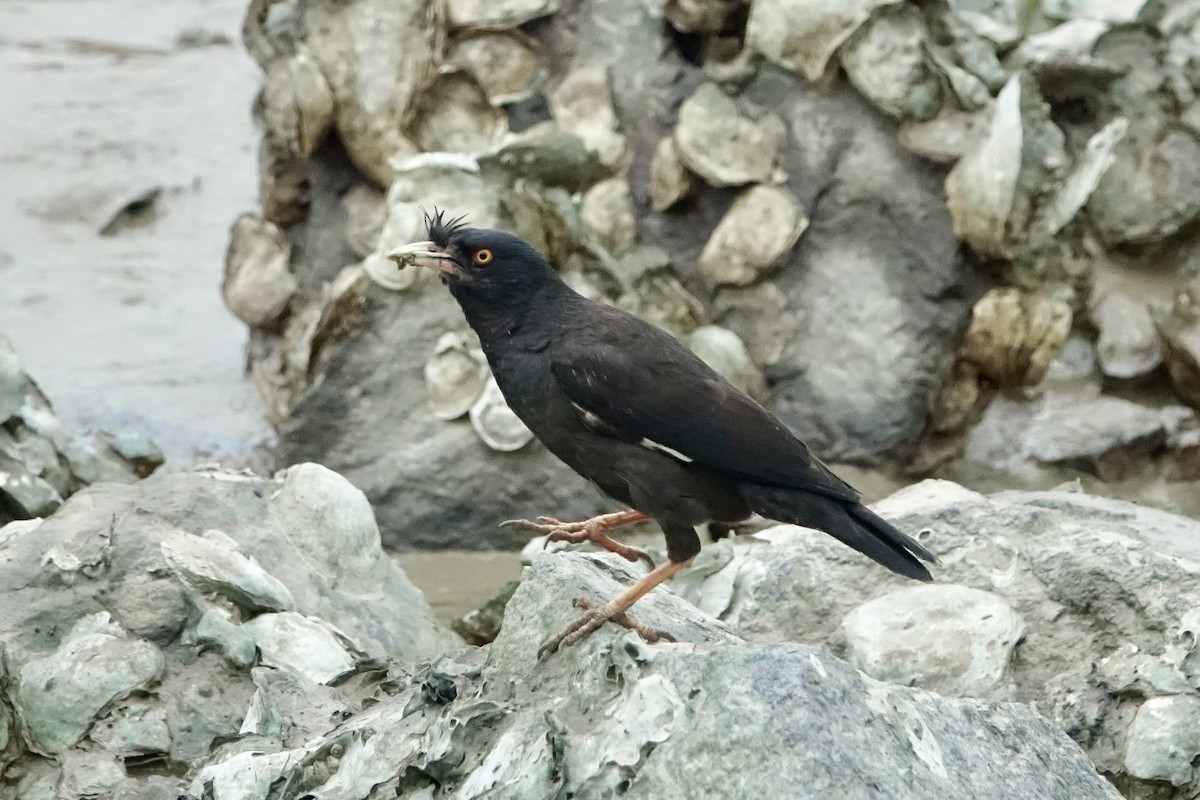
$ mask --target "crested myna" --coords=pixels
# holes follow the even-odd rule
[[[661,526],[666,538],[668,559],[611,601],[599,606],[580,600],[587,613],[541,647],[540,656],[577,642],[609,620],[624,624],[652,640],[666,635],[635,623],[625,612],[640,598],[684,567],[702,549],[697,527],[707,523],[736,524],[754,514],[822,530],[894,572],[926,582],[932,577],[921,561],[936,562],[932,553],[863,506],[857,492],[827,469],[779,420],[743,392],[738,390],[666,332],[622,310],[589,300],[568,287],[534,248],[513,234],[468,227],[437,212],[426,219],[429,240],[402,247],[390,255],[401,267],[410,264],[436,268],[476,334],[507,403],[550,451],[620,504],[632,508],[569,524],[543,517],[541,525],[520,521],[518,527],[572,541],[591,540],[633,561],[645,554],[606,536],[611,529],[650,518]]]

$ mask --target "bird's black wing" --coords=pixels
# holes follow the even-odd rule
[[[802,489],[845,500],[858,500],[857,492],[827,469],[787,428],[751,398],[742,393],[669,335],[635,318],[605,308],[604,331],[565,339],[553,349],[552,372],[565,394],[597,429],[630,441],[644,440],[645,444],[670,451],[696,463],[746,479]]]

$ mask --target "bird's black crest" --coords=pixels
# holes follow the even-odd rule
[[[464,216],[445,220],[445,211],[435,208],[432,215],[426,212],[424,218],[427,229],[428,239],[433,242],[439,247],[443,248],[447,247],[452,236],[458,231],[467,227]]]

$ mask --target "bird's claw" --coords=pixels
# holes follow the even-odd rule
[[[669,633],[646,625],[635,620],[625,611],[610,611],[606,605],[599,605],[582,596],[575,598],[573,605],[578,608],[585,609],[585,613],[575,620],[560,633],[548,639],[538,648],[538,660],[543,661],[560,648],[574,645],[610,621],[634,631],[648,643],[667,642],[676,642],[676,638]]]
[[[591,520],[580,522],[562,522],[552,517],[540,516],[537,522],[526,520],[508,520],[500,524],[501,527],[548,537],[549,541],[563,541],[576,544],[591,541],[603,548],[620,556],[631,562],[644,561],[651,571],[657,567],[651,557],[644,550],[618,542],[607,536],[602,526],[590,524]]]

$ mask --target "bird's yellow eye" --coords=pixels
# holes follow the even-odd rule
[[[490,249],[484,248],[476,251],[473,256],[473,260],[475,264],[482,266],[489,264],[493,259],[493,253]]]

